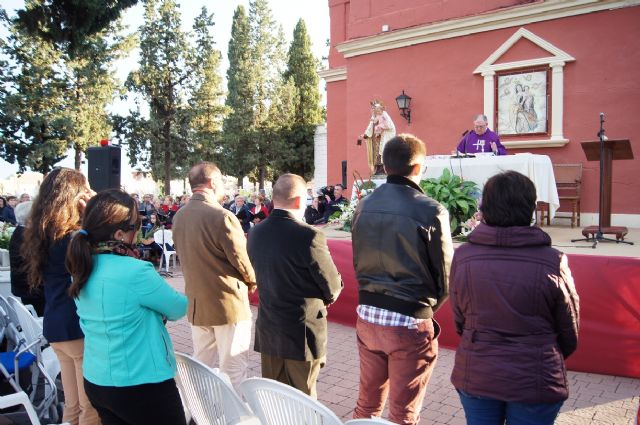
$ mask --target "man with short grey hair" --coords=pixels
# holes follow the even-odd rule
[[[224,193],[224,183],[219,169],[214,163],[204,162],[193,166],[188,175],[193,194],[189,202],[176,213],[173,222],[173,237],[177,253],[180,259],[185,282],[185,292],[189,302],[187,317],[192,326],[194,357],[211,367],[218,367],[229,376],[235,387],[247,377],[248,352],[250,347],[252,319],[247,294],[255,289],[255,274],[246,252],[246,239],[238,221],[230,211],[222,208],[220,202]]]
[[[494,132],[488,129],[488,123],[487,118],[484,114],[479,114],[474,117],[473,126],[473,130],[466,132],[457,147],[457,151],[466,154],[485,153],[483,152],[492,153],[495,155],[506,155],[507,153],[506,149],[502,144],[498,135]]]

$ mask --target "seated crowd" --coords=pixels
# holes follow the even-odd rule
[[[283,382],[315,398],[317,378],[327,361],[328,330],[327,315],[344,287],[321,230],[308,224],[325,222],[346,203],[341,184],[314,197],[303,178],[290,173],[278,177],[270,200],[261,192],[250,198],[225,196],[222,175],[216,164],[204,162],[194,165],[188,176],[193,196],[175,201],[169,195],[159,202],[144,194],[142,202],[115,188],[95,194],[80,171],[57,167],[44,178],[36,199],[17,206],[14,214],[21,229],[12,250],[12,291],[44,315],[44,335],[59,358],[65,399],[64,420],[73,424],[185,424],[184,411],[175,381],[176,364],[171,340],[164,324],[186,316],[190,324],[195,358],[227,374],[235,388],[246,378],[253,323],[247,295],[260,288],[260,301],[255,328],[254,350],[260,353],[262,376]],[[565,361],[578,344],[579,302],[565,255],[551,247],[550,236],[531,224],[537,192],[529,178],[512,171],[493,176],[485,185],[480,209],[484,220],[454,254],[448,211],[419,188],[427,151],[422,140],[405,133],[386,142],[382,156],[388,182],[360,201],[354,214],[352,240],[355,273],[359,287],[356,330],[360,367],[360,383],[353,418],[380,417],[388,399],[390,421],[401,424],[418,424],[429,380],[437,361],[440,326],[433,316],[449,296],[457,331],[461,337],[451,378],[470,424],[530,423],[552,424],[568,394]],[[185,294],[179,293],[160,277],[152,265],[140,260],[139,245],[159,252],[152,233],[170,225],[184,275]]]
[[[16,206],[22,203],[26,202],[31,201],[31,197],[28,193],[23,193],[19,198],[15,196],[11,195],[7,196],[0,196],[0,223],[4,222],[15,226],[17,222],[15,214],[15,210]]]

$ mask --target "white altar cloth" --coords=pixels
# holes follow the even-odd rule
[[[519,172],[530,178],[536,187],[537,201],[542,201],[549,204],[550,215],[552,219],[560,205],[552,164],[549,156],[527,153],[499,156],[478,156],[474,158],[455,158],[448,156],[432,156],[427,158],[427,167],[423,178],[437,178],[441,176],[445,168],[449,169],[452,173],[466,180],[474,181],[481,189],[489,178],[501,172],[511,170]]]

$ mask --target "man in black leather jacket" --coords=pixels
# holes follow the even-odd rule
[[[418,184],[424,171],[426,149],[422,141],[412,135],[404,134],[391,139],[384,147],[383,162],[388,177],[387,182],[361,201],[356,210],[353,220],[353,259],[359,286],[359,298],[357,330],[360,359],[360,389],[354,419],[381,415],[388,393],[390,421],[403,424],[417,424],[420,420],[420,412],[427,384],[437,358],[439,326],[433,319],[433,314],[447,298],[449,272],[453,252],[448,213],[444,207],[423,193]]]

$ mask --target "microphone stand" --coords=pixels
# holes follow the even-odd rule
[[[471,131],[467,130],[463,133],[463,139],[464,141],[463,146],[464,152],[461,152],[456,149],[456,155],[453,155],[452,158],[460,159],[463,158],[473,158],[476,156],[471,154],[467,154],[467,149],[468,135]]]
[[[593,239],[588,237],[577,239],[572,239],[571,242],[586,241],[593,242],[592,249],[596,248],[599,242],[606,241],[633,245],[633,242],[608,238],[603,235],[602,220],[602,212],[604,201],[604,145],[606,140],[604,125],[605,120],[604,117],[604,113],[600,113],[600,128],[597,135],[600,141],[600,151],[599,190],[599,205],[598,214],[599,216],[597,233],[594,235]]]

